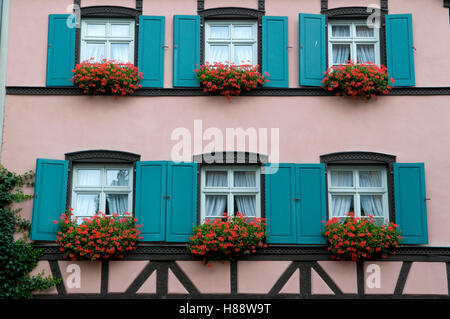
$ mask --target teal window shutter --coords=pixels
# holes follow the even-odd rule
[[[395,212],[395,217],[403,238],[400,244],[428,244],[427,218],[426,201],[424,163],[394,163],[394,190]]]
[[[324,227],[323,221],[326,221],[327,217],[325,170],[325,164],[296,164],[296,198],[298,198],[297,204],[297,244],[326,244],[326,239],[322,234]]]
[[[31,227],[31,240],[55,241],[58,229],[58,225],[53,222],[59,220],[61,215],[66,212],[66,203],[68,172],[68,161],[61,160],[37,159],[35,177],[33,208],[32,222]]]
[[[299,16],[299,70],[300,86],[320,86],[326,70],[326,24],[325,15],[317,14],[306,14],[300,13]]]
[[[70,81],[73,76],[72,70],[74,69],[75,63],[75,27],[71,28],[67,25],[72,15],[66,14],[50,14],[49,17],[48,43],[47,60],[47,67],[46,86],[71,86],[74,84]]]
[[[385,19],[386,29],[386,49],[388,73],[390,78],[394,78],[395,82],[391,86],[415,86],[414,54],[413,34],[412,23],[412,14],[388,14]]]
[[[200,16],[192,15],[175,15],[174,17],[173,52],[173,87],[199,87],[199,81],[196,77],[194,70],[199,67],[200,61]]]
[[[262,71],[269,73],[269,82],[266,82],[265,87],[289,87],[288,58],[288,17],[268,16],[262,16]]]
[[[139,23],[138,67],[143,74],[144,79],[139,83],[144,87],[163,87],[164,69],[164,54],[165,32],[165,16],[139,16]]]
[[[167,162],[159,161],[140,161],[136,163],[136,176],[135,199],[135,216],[138,220],[138,224],[142,224],[141,235],[144,241],[161,241],[165,240],[165,236],[166,188],[166,182]]]
[[[193,228],[197,223],[197,163],[181,163],[169,162],[167,173],[167,197],[168,195],[167,206],[166,241],[171,242],[189,242],[189,237],[193,235]]]
[[[267,164],[265,178],[265,212],[267,220],[267,232],[268,234],[267,243],[296,243],[296,227],[295,195],[295,164],[279,164],[278,170],[272,174],[268,173],[267,171],[270,164]]]

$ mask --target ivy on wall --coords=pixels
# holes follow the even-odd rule
[[[26,298],[33,298],[32,292],[36,291],[48,289],[61,282],[61,278],[54,278],[50,276],[44,277],[44,273],[33,276],[29,274],[36,266],[39,259],[43,253],[42,249],[36,249],[27,241],[29,234],[30,226],[30,222],[19,215],[20,209],[11,209],[10,204],[17,203],[32,198],[32,195],[25,195],[21,189],[25,186],[33,185],[34,175],[31,171],[21,175],[14,174],[0,165],[0,299],[9,298],[13,299]],[[23,233],[22,237],[16,240],[14,236],[15,233]]]

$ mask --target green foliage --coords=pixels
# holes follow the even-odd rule
[[[42,273],[35,276],[30,276],[29,273],[35,268],[42,253],[42,249],[35,249],[30,243],[26,243],[26,237],[18,240],[14,240],[14,232],[23,231],[29,232],[30,224],[27,220],[19,216],[20,209],[13,210],[8,207],[10,204],[32,198],[32,195],[25,195],[21,189],[25,186],[31,186],[35,175],[31,172],[28,172],[23,175],[17,175],[9,171],[0,165],[0,298],[33,298],[32,291],[45,290],[59,283],[62,280],[53,278],[50,276],[44,278]]]

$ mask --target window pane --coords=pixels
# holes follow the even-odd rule
[[[373,28],[369,28],[368,26],[367,26],[360,25],[356,26],[356,37],[374,37],[374,30]]]
[[[206,174],[206,179],[205,183],[206,187],[226,187],[228,186],[227,177],[227,172],[225,171],[206,171],[205,176]]]
[[[210,29],[210,38],[219,39],[227,39],[230,37],[229,34],[229,27],[227,26],[211,26]]]
[[[114,24],[112,25],[111,26],[111,36],[116,37],[130,37],[130,25],[128,24]]]
[[[253,54],[253,47],[251,46],[243,46],[239,45],[234,47],[234,62],[239,65],[242,64],[250,64],[250,66],[253,62],[252,60]]]
[[[332,36],[335,37],[343,38],[344,37],[350,37],[350,26],[346,25],[333,25],[332,28]]]
[[[236,39],[252,39],[253,37],[253,28],[250,26],[236,26],[234,27],[233,38]]]
[[[256,173],[253,171],[246,172],[244,171],[235,171],[234,174],[234,187],[256,187]]]
[[[127,43],[115,43],[111,44],[111,59],[120,62],[131,62],[130,59],[130,45]]]
[[[350,50],[350,45],[348,44],[333,44],[332,48],[333,62],[334,65],[343,64],[347,63],[345,62],[351,59]]]
[[[101,186],[101,172],[102,171],[98,170],[79,169],[77,175],[77,186],[82,187],[97,187]]]
[[[334,187],[353,187],[353,172],[351,171],[331,171],[331,186]]]
[[[377,217],[384,217],[383,210],[382,195],[362,195],[360,196],[361,208],[361,216],[369,216],[369,215]]]
[[[206,60],[211,63],[218,62],[222,62],[229,61],[229,49],[227,45],[211,45],[210,48],[210,55]]]
[[[357,47],[357,60],[360,60],[362,63],[369,62],[375,63],[375,45],[373,44],[358,44]]]
[[[76,207],[75,216],[83,217],[87,217],[94,216],[99,210],[99,194],[77,194]]]
[[[354,200],[353,195],[332,195],[332,212],[331,216],[334,217],[347,217],[349,212],[354,212]]]
[[[234,198],[234,213],[240,212],[240,213],[246,217],[255,217],[257,216],[256,207],[256,195],[235,195]]]
[[[124,212],[128,212],[128,194],[106,194],[106,201],[105,214],[110,215],[115,213],[120,214],[122,215]]]
[[[382,179],[381,172],[379,171],[360,171],[359,174],[359,186],[362,187],[382,187]]]
[[[107,186],[128,186],[129,184],[129,170],[125,169],[123,170],[107,170]]]
[[[93,24],[89,23],[88,25],[87,23],[87,33],[86,31],[87,36],[91,36],[104,37],[106,36],[106,25],[104,24]]]
[[[205,217],[208,218],[213,218],[222,217],[226,212],[227,214],[227,196],[225,195],[206,195],[205,206]]]
[[[92,58],[96,61],[100,62],[102,59],[106,58],[105,53],[105,44],[103,43],[87,43],[86,46],[86,52],[85,59],[87,60]]]

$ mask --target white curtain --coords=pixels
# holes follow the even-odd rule
[[[347,25],[336,25],[332,26],[332,36],[335,37],[345,38],[350,37],[350,27]]]
[[[373,37],[374,35],[374,29],[366,26],[363,26],[359,25],[361,26],[356,26],[356,36],[358,37],[362,37],[366,38],[369,37]]]
[[[128,195],[122,194],[109,194],[106,196],[106,200],[108,205],[108,210],[106,213],[112,214],[116,213],[121,215],[123,213],[128,211]]]
[[[332,217],[345,217],[352,207],[353,197],[352,195],[332,195]],[[332,187],[353,187],[353,173],[350,171],[331,171],[331,183]]]
[[[333,44],[332,48],[333,62],[334,65],[343,64],[347,63],[345,62],[351,59],[350,52],[350,45],[346,44]]]
[[[210,29],[210,38],[215,39],[228,39],[229,37],[229,27],[227,26],[211,26]]]
[[[207,218],[218,217],[222,216],[225,211],[226,213],[227,199],[227,195],[206,195],[205,204],[205,214]],[[206,174],[205,187],[227,187],[227,172],[221,171],[207,171]]]
[[[93,216],[98,212],[99,208],[99,195],[97,194],[77,194],[77,198],[75,215],[81,217],[86,217]]]
[[[104,57],[105,59],[105,44],[97,43],[87,43],[86,46],[86,54],[85,59],[88,60],[93,57],[95,61],[100,62]]]
[[[360,198],[361,203],[361,207],[364,212],[364,215],[371,215],[375,217],[383,217],[383,212],[382,195],[361,195]],[[381,175],[380,171],[361,171],[359,175],[359,182],[361,187],[371,187],[373,188],[382,186]]]
[[[357,60],[361,60],[361,63],[370,62],[375,63],[375,54],[374,45],[372,44],[361,44],[357,45]]]
[[[247,217],[256,217],[256,195],[235,195],[234,198],[236,207],[238,211]],[[236,171],[238,172],[234,172],[234,187],[256,187],[256,180],[254,172],[242,172]]]
[[[233,32],[233,38],[236,39],[252,39],[253,37],[252,32],[253,28],[250,26],[235,26]]]
[[[252,46],[245,45],[240,45],[238,46],[234,46],[234,60],[235,64],[239,65],[242,64],[249,64],[251,65],[253,61],[252,62],[253,51]]]
[[[229,50],[227,45],[211,45],[210,48],[210,57],[208,63],[212,64],[216,62],[220,62],[224,63],[225,61],[229,61]]]
[[[77,177],[77,186],[100,186],[100,170],[78,170]]]
[[[120,62],[124,63],[131,62],[130,59],[130,45],[126,43],[114,43],[112,44],[111,45],[111,59]]]

